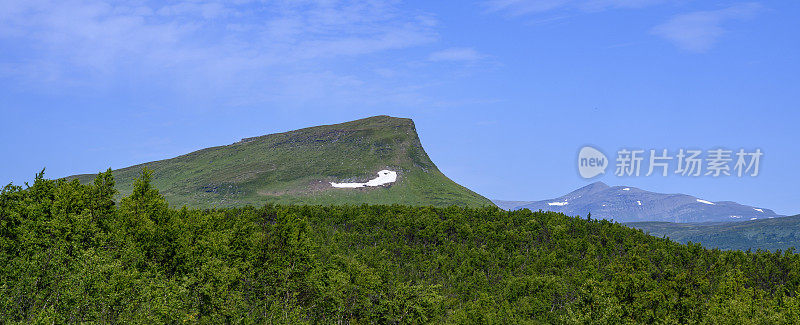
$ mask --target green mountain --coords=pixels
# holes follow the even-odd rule
[[[124,196],[131,193],[133,181],[145,166],[153,171],[153,183],[173,206],[186,205],[199,208],[256,205],[268,203],[299,204],[397,204],[447,206],[451,205],[468,206],[493,205],[489,200],[452,181],[441,172],[424,151],[412,119],[376,116],[345,123],[313,127],[282,133],[244,139],[231,145],[208,148],[170,159],[146,163],[113,171],[120,194]],[[376,177],[380,170],[389,170],[397,173],[396,181],[380,186],[357,188],[334,188],[329,182],[365,182]],[[83,183],[90,183],[96,175],[85,174],[68,177],[78,179]]]
[[[654,236],[666,236],[673,240],[682,243],[692,242],[699,243],[708,248],[717,248],[725,250],[738,250],[757,249],[774,251],[778,249],[785,250],[790,247],[800,248],[800,215],[795,216],[739,222],[715,223],[694,223],[644,222],[625,223],[626,226],[640,229]]]

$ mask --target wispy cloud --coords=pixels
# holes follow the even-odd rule
[[[741,3],[720,10],[700,11],[682,14],[673,17],[664,23],[657,26],[652,29],[652,33],[668,40],[680,48],[687,51],[699,53],[705,52],[711,49],[720,37],[726,33],[723,24],[729,21],[740,20],[751,18],[762,8],[760,4],[756,3]]]
[[[485,3],[489,12],[498,12],[510,16],[520,16],[532,14],[540,14],[559,11],[562,12],[574,11],[585,12],[595,12],[618,8],[640,8],[664,2],[664,0],[489,0]]]
[[[428,59],[435,62],[442,61],[451,61],[470,62],[474,62],[485,58],[485,55],[481,54],[475,50],[471,48],[450,48],[434,52],[429,55]]]
[[[124,3],[93,0],[12,0],[0,4],[0,47],[7,49],[0,53],[0,78],[15,78],[21,82],[40,86],[47,83],[93,85],[133,78],[198,91],[221,88],[232,93],[270,92],[276,89],[297,87],[297,80],[321,76],[312,88],[351,87],[363,84],[347,72],[337,74],[332,67],[339,60],[414,47],[435,42],[438,38],[435,19],[423,13],[405,11],[394,1],[317,0],[264,2],[255,0],[221,1],[140,2]]]

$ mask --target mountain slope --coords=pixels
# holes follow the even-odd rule
[[[527,208],[533,211],[539,210],[561,212],[570,215],[579,215],[584,216],[591,213],[594,218],[612,219],[619,222],[656,221],[685,223],[690,222],[715,222],[738,221],[774,218],[779,216],[769,209],[752,207],[728,201],[712,202],[688,195],[682,194],[666,194],[651,192],[632,187],[619,186],[611,187],[601,182],[596,182],[560,197],[548,200],[538,201],[513,207],[512,209],[520,209]]]
[[[778,249],[784,250],[790,247],[800,248],[800,215],[795,216],[731,223],[718,223],[684,224],[661,222],[645,222],[625,223],[626,226],[640,229],[654,236],[664,236],[681,243],[692,242],[699,243],[708,248],[717,248],[725,250],[737,250],[758,249],[774,251]]]
[[[491,201],[498,207],[504,210],[516,210],[517,207],[524,205],[530,204],[536,202],[534,201],[518,201],[502,200],[492,199]]]
[[[493,205],[489,200],[452,181],[439,171],[422,147],[412,119],[377,116],[339,124],[313,127],[282,133],[244,139],[234,144],[204,149],[174,158],[114,170],[117,187],[123,196],[131,192],[133,180],[144,166],[153,170],[153,183],[173,206],[188,205],[194,207],[217,207],[259,205],[266,203],[307,204],[399,204],[443,206],[452,205],[472,206]],[[397,172],[396,182],[381,186],[358,188],[333,188],[329,182],[365,182],[376,177],[380,170],[389,170]],[[90,182],[95,175],[77,175],[69,178],[77,178],[84,183]]]

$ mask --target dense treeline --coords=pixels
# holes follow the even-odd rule
[[[146,170],[136,182],[132,194],[115,203],[114,181],[110,171],[99,174],[93,184],[47,180],[40,173],[30,187],[5,186],[0,197],[0,322],[124,322],[147,323],[183,322],[372,323],[584,323],[654,322],[677,323],[800,323],[800,256],[791,252],[751,252],[708,250],[697,244],[682,245],[603,220],[588,220],[552,213],[521,211],[509,212],[494,208],[438,208],[399,206],[271,206],[216,210],[171,209],[151,183]]]
[[[794,247],[800,247],[800,214],[795,216],[771,218],[751,221],[716,223],[702,223],[686,224],[666,222],[646,222],[624,223],[628,227],[640,229],[653,235],[660,236],[666,236],[679,243],[698,242],[707,248],[718,248],[724,250],[757,250],[774,251],[780,249],[784,250]]]

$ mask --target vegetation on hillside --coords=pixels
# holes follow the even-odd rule
[[[395,205],[323,206],[277,205],[209,210],[171,209],[153,185],[152,174],[145,169],[134,183],[130,193],[116,204],[112,171],[102,173],[88,186],[75,181],[47,180],[40,173],[30,188],[8,185],[0,193],[0,322],[74,323],[85,322],[164,323],[446,323],[689,323],[734,324],[747,323],[784,324],[800,322],[800,256],[790,251],[775,253],[708,250],[697,244],[680,244],[603,220],[581,219],[550,212],[504,211],[494,207],[473,208],[455,207],[442,208]]]
[[[717,248],[725,250],[755,250],[759,249],[773,251],[800,247],[800,215],[789,217],[782,217],[749,221],[718,223],[693,223],[686,224],[662,222],[646,222],[626,223],[627,226],[639,229],[658,237],[665,236],[680,243],[694,242],[699,243],[708,248]]]
[[[339,124],[313,127],[282,133],[244,139],[234,144],[204,149],[174,158],[142,164],[114,171],[119,192],[123,195],[129,195],[140,170],[145,167],[153,171],[153,186],[161,191],[171,205],[178,207],[185,205],[196,208],[237,207],[269,203],[290,204],[351,204],[355,203],[424,205],[443,206],[455,205],[476,207],[493,204],[487,199],[447,178],[434,164],[423,149],[412,119],[377,116]],[[364,182],[377,176],[377,171],[388,169],[398,172],[398,181],[387,186],[355,189],[335,189],[327,182]],[[95,175],[78,175],[67,179],[77,178],[84,184],[90,183]]]

